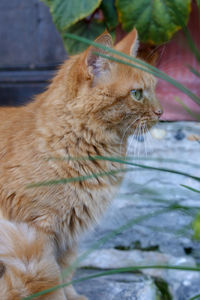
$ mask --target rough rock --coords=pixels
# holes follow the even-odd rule
[[[93,251],[87,258],[80,262],[80,266],[83,267],[101,269],[114,269],[138,266],[156,266],[154,265],[162,266],[164,265],[182,267],[186,266],[189,267],[196,267],[195,261],[192,257],[184,256],[178,258],[171,255],[158,252],[150,251],[132,250],[126,251],[122,251],[114,249],[102,249]],[[184,271],[165,269],[157,269],[154,268],[150,269],[142,269],[139,271],[154,278],[160,278],[164,280],[169,285],[169,289],[176,300],[176,296],[179,292],[181,290],[180,287],[184,286],[185,289],[192,282],[200,282],[200,273],[196,272],[188,271]],[[180,299],[188,299],[184,297]]]
[[[162,300],[159,295],[159,291],[154,282],[150,277],[126,273],[122,274],[118,274],[112,275],[91,279],[88,281],[83,281],[75,286],[79,293],[86,295],[89,299],[102,300],[158,300]],[[91,270],[80,270],[76,278],[82,277],[90,275],[93,275],[97,273],[97,271]]]
[[[80,247],[80,251],[84,251],[92,247],[95,249],[103,249],[100,251],[109,251],[113,254],[112,261],[110,255],[106,262],[114,261],[114,254],[116,249],[121,250],[126,250],[126,260],[128,265],[128,255],[135,255],[134,261],[138,258],[137,253],[140,253],[140,264],[146,264],[159,263],[161,258],[166,258],[165,262],[175,265],[178,264],[194,265],[200,262],[200,246],[199,242],[193,239],[193,233],[191,225],[200,206],[199,199],[199,194],[186,189],[181,184],[191,186],[200,190],[200,183],[189,177],[181,175],[135,167],[134,171],[126,174],[122,185],[112,204],[98,225],[94,228],[92,232],[88,233],[82,241]],[[200,143],[196,140],[187,139],[191,135],[198,135],[200,131],[200,124],[196,122],[176,122],[170,123],[164,122],[157,125],[162,135],[153,134],[160,139],[148,138],[145,148],[145,142],[141,139],[131,137],[129,141],[129,151],[128,155],[136,154],[132,161],[156,167],[167,168],[185,172],[196,176],[200,176],[200,155],[199,157]],[[146,270],[144,274],[148,274],[154,280],[155,276],[162,278],[167,282],[175,300],[187,300],[194,295],[200,293],[199,278],[199,273],[191,272],[183,272],[171,270],[156,270],[152,271]],[[98,252],[93,252],[93,263],[98,260]],[[92,288],[95,289],[95,286],[87,286],[87,281],[83,283],[88,289]],[[105,268],[105,256],[101,262],[102,268]],[[132,299],[139,299],[133,293]],[[101,298],[111,300],[112,294],[107,298]],[[110,277],[106,277],[106,281],[110,281]],[[116,265],[121,263],[120,258]],[[91,296],[90,300],[96,299]],[[140,250],[140,252],[135,252],[135,250]],[[151,249],[150,253],[146,252]],[[128,254],[129,250],[132,254]]]

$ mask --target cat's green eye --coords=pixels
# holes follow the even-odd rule
[[[135,100],[138,101],[142,101],[144,97],[143,94],[143,90],[141,89],[132,89],[130,92],[131,97]]]

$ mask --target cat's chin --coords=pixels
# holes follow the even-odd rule
[[[150,121],[150,125],[151,127],[155,125],[159,122],[159,118],[156,118]]]
[[[147,125],[144,127],[144,133],[146,133],[148,131],[158,123],[159,119],[155,120],[157,119],[153,120],[152,120],[145,124]]]

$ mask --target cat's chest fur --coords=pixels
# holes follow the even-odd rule
[[[49,171],[54,172],[59,178],[74,178],[73,182],[68,182],[61,184],[53,184],[44,189],[43,200],[52,212],[48,215],[50,228],[53,232],[57,243],[59,251],[65,251],[65,247],[70,247],[73,242],[77,240],[82,232],[98,221],[109,205],[113,197],[122,178],[122,174],[118,174],[117,171],[120,167],[118,163],[106,161],[91,160],[88,156],[83,159],[79,157],[80,158],[73,158],[66,161],[61,159],[50,159],[48,162]],[[37,218],[37,223],[40,226],[46,225],[46,218]]]
[[[57,201],[60,210],[56,213],[53,227],[54,233],[54,238],[57,246],[58,256],[59,256],[66,251],[66,248],[71,248],[79,239],[82,233],[93,225],[97,223],[103,214],[109,206],[113,198],[116,191],[116,186],[112,185],[100,189],[92,190],[76,190],[67,190],[62,192],[64,197],[62,201]],[[110,182],[107,180],[108,184]]]
[[[98,160],[91,160],[91,156],[99,154],[105,156],[118,155],[115,148],[92,141],[90,143],[79,137],[77,143],[75,138],[76,134],[71,133],[67,135],[63,134],[61,143],[60,136],[55,134],[50,130],[48,137],[41,126],[42,130],[38,130],[32,129],[31,134],[32,139],[31,141],[26,137],[23,142],[18,135],[20,131],[13,136],[6,140],[1,140],[2,151],[0,170],[0,184],[0,204],[4,217],[12,220],[28,222],[49,234],[54,239],[57,246],[57,254],[58,256],[77,241],[83,231],[89,228],[93,223],[97,222],[110,203],[114,195],[117,185],[121,182],[121,177],[116,171],[121,167],[118,163]],[[76,178],[82,176],[82,180],[77,180],[69,182],[52,182],[50,184],[32,187],[27,187],[29,183],[45,182],[53,180]],[[14,143],[15,147],[10,148],[11,143]],[[115,174],[108,174],[111,170]]]

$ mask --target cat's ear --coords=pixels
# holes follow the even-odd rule
[[[137,54],[139,46],[138,34],[136,28],[135,28],[125,36],[121,41],[116,44],[115,49],[118,51],[120,51],[128,55],[135,57],[137,56]]]
[[[99,77],[101,76],[110,70],[110,68],[111,62],[107,59],[100,56],[97,54],[105,54],[110,55],[110,53],[105,51],[105,50],[92,46],[90,46],[87,51],[85,61],[89,75],[93,77]],[[112,48],[113,44],[112,38],[110,34],[106,31],[98,37],[95,41],[97,43],[107,47]]]

